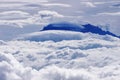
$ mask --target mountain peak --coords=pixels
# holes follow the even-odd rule
[[[73,23],[65,22],[61,22],[57,23],[53,23],[48,25],[43,28],[44,29],[40,31],[54,30],[63,30],[61,31],[65,30],[68,31],[81,32],[85,33],[90,32],[94,34],[105,35],[109,35],[120,38],[120,37],[109,31],[105,31],[100,28],[100,27],[90,24],[78,25]]]

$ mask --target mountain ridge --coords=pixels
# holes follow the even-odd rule
[[[109,35],[120,38],[120,36],[118,36],[115,34],[109,31],[102,30],[102,29],[97,26],[91,24],[87,24],[81,25],[81,26],[73,23],[65,22],[57,22],[59,23],[55,23],[49,24],[42,29],[41,31],[54,30],[63,30],[70,31],[81,32],[85,33],[90,32],[95,34],[104,35]]]

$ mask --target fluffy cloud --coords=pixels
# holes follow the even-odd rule
[[[78,79],[85,80],[94,80],[92,79],[101,80],[108,80],[112,79],[117,80],[120,76],[120,71],[119,73],[120,68],[119,61],[120,63],[119,56],[120,48],[120,44],[118,44],[120,41],[119,39],[114,39],[112,36],[112,40],[105,39],[91,38],[86,37],[85,39],[79,40],[70,40],[58,42],[48,41],[43,42],[17,41],[7,41],[9,42],[0,41],[0,52],[1,50],[0,57],[0,74],[1,80],[28,80],[28,76],[30,80],[41,80],[39,79],[46,80],[62,80],[60,79],[69,80],[80,80]]]
[[[6,41],[0,41],[0,79],[3,80],[29,80],[43,80],[62,80],[60,79],[69,80],[77,80],[81,79],[82,80],[118,80],[120,77],[120,64],[119,66],[120,60],[120,53],[119,55],[120,49],[120,40],[117,38],[112,37],[107,35],[105,36],[93,35],[90,33],[84,34],[80,33],[62,32],[50,32],[46,32],[42,33],[38,32],[39,33],[35,33],[29,34],[24,37],[23,37],[25,41],[10,41],[4,42]],[[25,0],[21,1],[15,0],[3,0],[5,1],[0,1],[0,11],[1,9],[0,18],[0,39],[4,39],[8,40],[21,34],[35,32],[41,29],[40,23],[41,24],[46,24],[52,22],[53,17],[55,21],[60,20],[62,17],[63,21],[72,21],[76,20],[76,16],[78,21],[78,22],[82,20],[85,21],[93,22],[93,24],[98,23],[100,24],[107,23],[113,24],[112,30],[115,29],[114,26],[119,26],[119,21],[118,16],[120,15],[118,11],[119,8],[114,8],[109,6],[119,2],[118,0],[113,1],[111,0],[102,0],[102,2],[97,0],[75,0],[77,1],[71,0],[67,1],[67,0],[50,0],[50,4],[48,1],[44,0]],[[39,1],[42,6],[36,7],[28,7],[24,5],[28,4],[38,4]],[[44,39],[44,43],[40,41],[36,42],[34,40],[30,41],[25,40],[29,40],[28,37],[31,38],[36,39],[33,37],[38,37],[38,40],[43,39]],[[48,41],[47,39],[51,40],[53,37],[57,37],[54,39],[59,39],[60,37],[63,41],[56,42],[52,41]],[[69,16],[73,16],[72,20],[67,19],[71,17],[65,17],[65,15]],[[73,13],[77,11],[83,11],[79,14]],[[118,27],[115,28],[118,29],[113,32],[119,31]],[[81,16],[83,17],[79,19],[77,16]],[[67,7],[67,9],[62,8],[60,7]],[[96,16],[92,16],[96,14],[100,14]],[[64,40],[64,38],[70,39],[68,40]],[[48,2],[43,4],[41,2]],[[79,39],[79,40],[74,39],[76,38]],[[18,28],[18,27],[22,27],[23,28]],[[44,37],[47,36],[46,38]]]
[[[91,75],[90,73],[86,71],[81,69],[82,70],[78,69],[69,69],[61,68],[54,66],[50,66],[46,68],[39,71],[40,75],[39,73],[40,76],[36,77],[36,75],[33,79],[33,80],[37,80],[41,79],[46,80],[62,80],[60,79],[67,80],[91,80],[95,79],[98,80],[96,76],[95,75]]]
[[[0,53],[0,76],[1,80],[26,80],[29,75],[28,72],[31,70],[29,68],[25,68],[13,57],[14,56],[10,54]]]

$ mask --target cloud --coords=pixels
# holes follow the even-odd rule
[[[1,16],[0,19],[2,19],[6,20],[6,19],[10,20],[14,20],[15,18],[15,20],[19,19],[23,19],[31,17],[30,16],[30,14],[26,12],[20,11],[3,11],[5,12],[1,12],[0,15]]]
[[[50,31],[45,30],[47,31],[35,32],[29,34],[25,34],[17,37],[15,40],[26,40],[39,42],[40,41],[49,41],[49,40],[57,42],[65,40],[79,40],[83,39],[87,37],[90,38],[94,38],[94,37],[102,39],[106,39],[106,37],[109,37],[109,40],[112,40],[113,39],[112,36],[108,35],[104,35],[104,36],[96,34],[92,34],[91,32],[91,34],[87,33],[77,32],[70,31],[66,31],[62,30],[64,31],[56,30],[48,30]],[[69,35],[71,36],[68,36]]]
[[[52,35],[47,35],[50,39],[56,36],[57,38],[71,37],[75,39],[75,37],[80,38],[80,40],[66,40],[58,42],[51,41],[37,42],[33,41],[0,41],[0,80],[29,80],[43,80],[57,80],[61,79],[68,80],[80,80],[78,79],[85,80],[119,80],[120,76],[120,53],[119,55],[120,49],[120,40],[117,38],[112,37],[107,35],[105,36],[92,35],[91,33],[87,34],[77,34],[77,32],[74,36],[73,33],[61,32],[63,33],[52,32],[53,37],[49,37]],[[118,8],[108,7],[110,8],[106,7],[109,5],[113,5],[115,1],[109,3],[110,0],[103,0],[103,4],[100,0],[91,0],[91,2],[84,2],[84,1],[88,1],[90,0],[75,0],[77,1],[71,0],[70,1],[64,0],[51,0],[57,2],[53,4],[52,3],[44,3],[43,5],[45,4],[45,6],[34,8],[23,6],[23,5],[31,3],[35,3],[38,4],[42,1],[43,2],[47,0],[21,0],[23,1],[15,0],[1,0],[0,2],[0,7],[2,4],[1,10],[0,17],[1,15],[0,26],[0,39],[4,39],[1,37],[5,37],[8,40],[9,37],[13,38],[13,34],[14,35],[20,36],[17,34],[32,33],[32,36],[34,36],[32,32],[35,32],[41,29],[40,23],[41,24],[46,24],[51,22],[54,17],[56,21],[61,19],[62,17],[63,21],[71,21],[76,20],[76,16],[83,16],[83,20],[86,21],[93,21],[93,24],[97,23],[101,24],[102,23],[108,23],[113,24],[111,28],[112,30],[117,29],[119,33],[118,25],[119,27],[119,14]],[[43,39],[48,33],[47,32],[43,34],[35,33],[35,34],[39,38]],[[72,20],[66,19],[65,15],[69,16],[73,16]],[[15,3],[10,3],[8,2],[13,2],[28,2],[26,3],[19,3],[21,4]],[[83,13],[73,14],[77,11],[82,11]],[[95,17],[91,16],[96,14],[100,14],[97,16],[93,16]],[[83,4],[81,5],[79,3],[83,1]],[[58,35],[62,35],[62,37],[57,36]],[[5,4],[1,3],[2,2],[6,2]],[[82,20],[81,17],[78,21]],[[15,11],[17,10],[22,10],[20,11]],[[117,24],[116,28],[114,26]],[[98,2],[99,3],[95,3],[93,2]],[[18,27],[22,27],[23,28],[18,28]],[[69,6],[67,5],[71,5],[71,7]],[[67,7],[67,9],[65,8],[63,7]],[[114,11],[118,11],[118,12],[114,12]],[[36,27],[36,25],[38,26],[40,27]],[[64,1],[61,3],[59,2]],[[41,35],[41,37],[38,36]],[[47,10],[42,10],[45,9]]]
[[[84,39],[80,40],[69,40],[57,42],[49,41],[42,42],[26,41],[10,41],[4,42],[6,41],[1,41],[0,48],[0,76],[1,80],[28,80],[28,76],[30,80],[62,80],[60,79],[69,80],[80,80],[78,79],[85,80],[94,80],[92,79],[99,80],[108,80],[112,79],[117,80],[120,76],[120,71],[119,73],[120,67],[119,63],[120,61],[119,55],[120,49],[120,44],[118,44],[120,41],[119,39],[114,39],[113,36],[111,41],[106,38],[110,38],[108,37],[104,37],[105,39],[100,39],[96,38],[93,36],[95,38],[91,38],[85,37]]]
[[[6,12],[1,12],[0,15],[4,15],[13,14],[18,14],[29,15],[29,13],[20,11],[4,11]]]
[[[38,14],[41,18],[47,18],[60,17],[64,17],[64,16],[54,11],[46,10],[41,10],[43,11],[39,11]]]
[[[104,13],[99,13],[96,15],[102,15],[105,16],[103,15],[114,16],[120,16],[120,12],[106,12]]]
[[[41,76],[39,77],[40,76],[36,77],[33,77],[33,80],[37,80],[41,79],[46,80],[62,80],[60,79],[67,80],[91,80],[95,79],[98,80],[95,75],[93,75],[86,71],[81,69],[82,70],[78,69],[79,70],[75,69],[69,69],[61,68],[54,66],[50,66],[46,68],[39,71],[40,74],[37,74]]]
[[[0,15],[1,16],[0,19],[0,25],[8,25],[12,27],[21,27],[22,28],[26,25],[34,24],[35,25],[40,25],[47,24],[50,20],[51,22],[53,18],[53,20],[56,18],[63,18],[64,16],[63,15],[58,13],[59,12],[47,10],[41,10],[43,11],[38,11],[38,13],[32,15],[26,12],[20,11],[9,11],[1,12]]]
[[[31,0],[21,0],[23,1],[15,0],[2,0],[4,1],[0,1],[1,2],[35,2],[33,3],[40,2],[49,2],[46,0],[35,0],[37,1]]]
[[[0,37],[1,37],[0,39],[4,40],[8,39],[9,40],[21,34],[28,33],[40,30],[41,28],[50,22],[52,22],[54,20],[56,21],[62,18],[64,18],[64,16],[63,15],[58,13],[59,12],[49,10],[45,10],[37,11],[39,12],[35,14],[31,14],[27,12],[23,11],[17,11],[13,10],[15,11],[5,11],[0,13]]]
[[[91,2],[82,2],[80,3],[84,5],[82,6],[91,7],[97,7]]]
[[[28,70],[29,72],[29,69],[28,68],[24,68],[14,57],[14,56],[10,54],[0,53],[0,76],[1,80],[26,80],[26,78],[29,74],[26,75],[26,71]]]
[[[40,4],[47,7],[58,7],[56,6],[61,7],[70,7],[72,6],[68,4],[56,3],[48,3],[44,4]]]
[[[68,40],[78,40],[82,38],[83,37],[81,33],[77,32],[73,32],[67,31],[66,32],[62,31],[57,31],[53,30],[51,31],[37,32],[29,34],[23,35],[22,37],[18,37],[18,40],[24,40],[37,41],[44,41],[51,40],[55,41]],[[72,35],[70,36],[67,35]]]
[[[6,8],[4,9],[15,8],[21,7],[25,4],[19,3],[15,3],[17,4],[11,3],[7,2],[9,3],[4,3],[3,1],[3,4],[0,0],[0,8],[4,8],[2,9]]]

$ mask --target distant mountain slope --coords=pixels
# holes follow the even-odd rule
[[[108,31],[105,31],[100,28],[97,26],[96,26],[89,24],[81,25],[81,26],[76,24],[65,22],[59,22],[61,23],[56,23],[50,24],[44,27],[42,31],[51,30],[62,30],[73,31],[86,33],[89,32],[101,35],[107,35],[105,34],[110,35],[116,37],[120,37]]]
[[[25,34],[15,39],[20,40],[27,40],[40,42],[38,41],[49,41],[49,40],[57,42],[65,40],[79,40],[87,38],[94,38],[108,40],[115,40],[113,39],[118,38],[118,36],[108,31],[105,31],[98,27],[90,24],[81,25],[77,25],[77,24],[62,22],[64,23],[56,23],[50,24],[46,26],[39,32],[35,32],[27,34]]]

